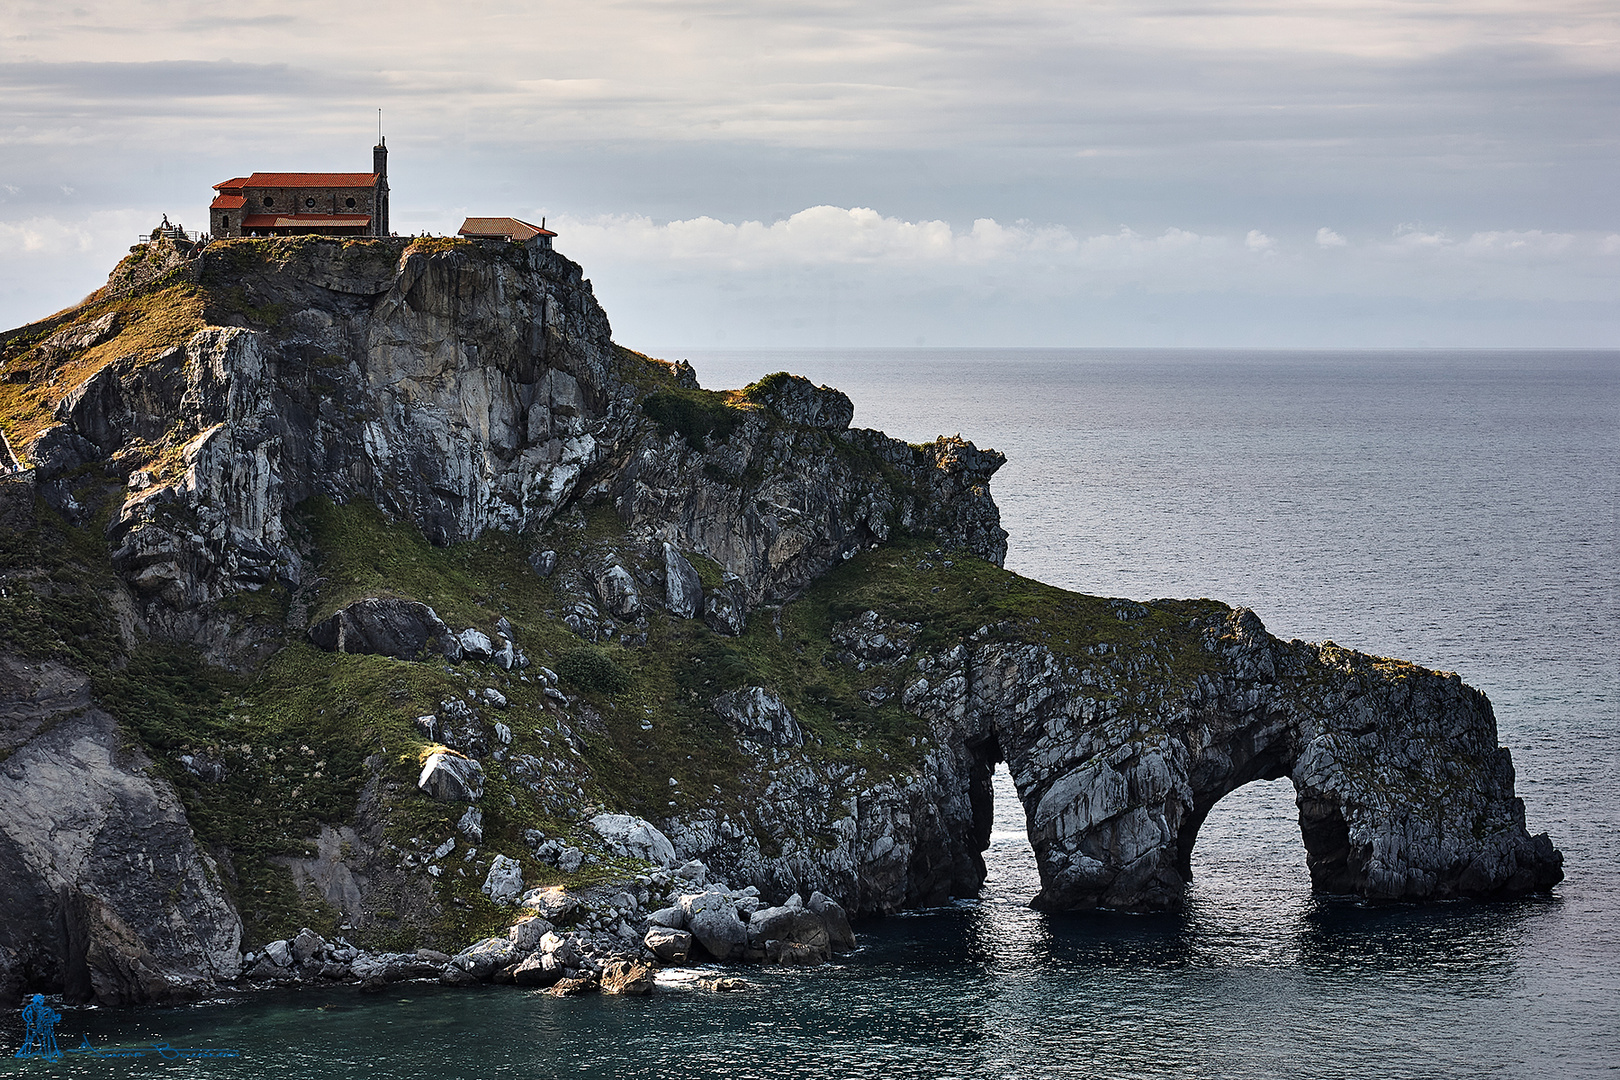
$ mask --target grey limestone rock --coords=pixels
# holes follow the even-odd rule
[[[643,942],[647,949],[662,962],[670,964],[684,964],[688,960],[693,939],[691,934],[683,930],[661,925],[654,925],[649,927],[644,936]]]
[[[200,995],[241,974],[241,922],[222,887],[220,870],[194,840],[178,796],[110,716],[92,704],[88,676],[54,662],[24,661],[0,649],[0,913],[0,993],[20,993],[24,979],[58,988],[69,1001],[116,1005],[180,1001]]]
[[[776,692],[764,687],[752,686],[722,694],[711,703],[714,711],[731,725],[741,738],[770,747],[795,747],[805,744],[802,729],[791,711]]]
[[[833,431],[841,431],[848,428],[854,414],[854,406],[850,399],[840,391],[826,386],[817,387],[806,378],[779,371],[761,380],[749,389],[750,396],[766,405],[770,410],[788,422]]]
[[[740,636],[746,626],[747,614],[746,593],[741,579],[729,572],[724,578],[721,588],[705,595],[703,599],[703,617],[706,624],[714,631],[731,636]]]
[[[481,890],[496,904],[515,904],[523,893],[521,864],[515,860],[503,855],[495,855]]]
[[[615,616],[624,620],[632,620],[641,614],[643,609],[641,597],[634,576],[623,566],[617,563],[611,563],[600,568],[592,577],[592,583],[603,606]]]
[[[592,829],[617,852],[661,865],[668,865],[674,861],[674,850],[668,838],[648,821],[631,815],[605,813],[596,815],[590,822]]]
[[[674,545],[664,542],[662,547],[665,575],[665,594],[666,605],[671,613],[682,618],[694,618],[703,611],[703,593],[700,578],[691,564]]]
[[[329,617],[311,627],[308,633],[312,643],[328,651],[382,655],[404,660],[416,659],[431,644],[440,646],[451,639],[451,632],[428,604],[395,598],[368,598],[351,603]]]
[[[517,965],[513,972],[513,980],[516,985],[550,987],[563,978],[566,970],[553,954],[533,953]]]
[[[490,636],[475,628],[467,628],[460,632],[458,639],[463,657],[467,659],[487,662],[494,657],[496,647]]]
[[[437,799],[444,801],[475,801],[483,796],[484,770],[477,762],[454,754],[440,752],[429,756],[419,776],[418,787]]]
[[[833,950],[842,952],[856,949],[857,942],[847,915],[841,904],[819,892],[813,892],[806,905],[810,910],[820,917],[826,930],[829,945]]]
[[[687,915],[687,926],[694,939],[716,960],[724,960],[741,951],[748,942],[748,930],[737,914],[735,902],[722,891],[711,891],[700,894],[682,897],[681,904]]]

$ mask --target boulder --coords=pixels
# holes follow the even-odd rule
[[[758,685],[728,692],[713,699],[710,707],[737,732],[740,738],[771,747],[785,747],[802,746],[804,742],[802,728],[792,712],[775,691]]]
[[[553,930],[553,925],[548,921],[536,915],[521,920],[508,929],[508,938],[518,948],[525,951],[533,951],[537,949],[545,935]]]
[[[821,918],[827,931],[828,943],[832,950],[840,952],[850,951],[856,948],[857,944],[845,909],[836,901],[817,891],[812,894],[806,906]]]
[[[521,902],[523,906],[536,909],[536,914],[554,923],[564,920],[578,908],[578,902],[562,885],[531,889],[523,895]]]
[[[550,995],[560,997],[579,996],[598,991],[600,987],[598,977],[593,973],[578,976],[562,978],[545,992]]]
[[[532,553],[528,559],[529,566],[539,576],[543,578],[550,576],[556,568],[557,560],[557,553],[553,550],[546,550]]]
[[[440,801],[475,801],[483,796],[484,770],[478,763],[453,753],[439,752],[428,757],[419,776],[418,787]]]
[[[616,563],[610,563],[597,571],[591,580],[604,607],[622,620],[633,620],[642,613],[642,602],[634,578],[626,568]]]
[[[646,820],[631,815],[603,813],[591,819],[590,825],[616,853],[666,866],[672,864],[675,858],[673,845],[663,833]]]
[[[457,823],[457,829],[475,843],[482,841],[483,837],[482,825],[483,821],[482,811],[475,807],[469,806]],[[445,849],[442,855],[437,848],[435,852],[435,858],[442,858],[450,851]],[[453,850],[454,837],[445,842],[450,845],[450,850]]]
[[[289,942],[285,938],[267,943],[263,951],[265,955],[276,967],[285,968],[290,966],[294,961],[294,956]]]
[[[719,589],[705,595],[703,605],[703,619],[712,631],[730,636],[740,636],[745,629],[747,616],[746,591],[740,578],[728,573]]]
[[[685,930],[687,925],[687,915],[684,909],[678,905],[668,907],[656,910],[647,917],[650,925],[680,930]]]
[[[642,942],[649,951],[662,962],[672,964],[683,964],[687,962],[694,937],[689,932],[660,925],[649,926]]]
[[[600,989],[604,994],[647,995],[654,991],[654,972],[650,966],[635,960],[617,959],[604,964],[600,977]]]
[[[748,943],[748,929],[737,916],[734,902],[723,893],[710,892],[682,898],[682,905],[687,913],[688,928],[695,940],[716,960],[724,960],[741,951]]]
[[[495,652],[495,645],[490,636],[475,628],[466,628],[457,635],[462,654],[466,659],[484,661],[492,659]]]
[[[451,965],[481,981],[491,978],[495,972],[517,961],[519,954],[518,948],[505,938],[487,938],[466,948],[452,958]]]
[[[515,904],[523,893],[521,865],[515,860],[503,855],[496,855],[481,890],[494,902],[500,904]]]
[[[348,653],[381,655],[403,660],[417,659],[431,644],[441,645],[452,637],[449,629],[429,606],[419,602],[395,598],[369,598],[353,602],[310,628],[308,635],[311,642],[323,650]]]
[[[555,956],[549,954],[537,953],[528,957],[518,964],[513,971],[513,982],[520,986],[552,986],[563,977],[565,969]]]
[[[820,916],[804,907],[784,906],[760,909],[752,914],[748,924],[748,943],[751,948],[764,948],[769,953],[769,942],[773,941],[807,946],[825,955],[830,952],[829,937],[826,927]]]
[[[294,961],[298,963],[302,963],[316,956],[326,944],[325,940],[309,928],[305,927],[300,930],[291,943],[291,949]]]
[[[542,936],[538,947],[541,954],[555,957],[557,963],[564,967],[573,967],[578,965],[583,955],[576,935],[572,934],[559,935],[554,932],[548,932]]]
[[[703,597],[701,581],[695,569],[674,545],[664,541],[662,548],[665,570],[665,601],[670,613],[682,618],[692,618],[701,613]]]

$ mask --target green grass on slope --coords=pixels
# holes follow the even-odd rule
[[[872,608],[887,620],[915,623],[919,650],[945,649],[969,636],[1038,642],[1079,664],[1102,642],[1158,657],[1153,678],[1187,681],[1214,666],[1190,622],[1223,607],[1202,600],[1130,605],[1067,593],[914,538],[850,559],[785,608],[757,610],[740,638],[714,634],[701,621],[651,616],[646,646],[584,643],[560,621],[573,599],[527,568],[530,551],[552,547],[574,569],[612,544],[630,566],[642,557],[606,506],[558,522],[536,537],[491,533],[474,542],[435,548],[412,526],[388,522],[374,507],[311,501],[299,512],[314,553],[307,580],[319,581],[308,609],[312,621],[364,595],[395,595],[428,602],[456,629],[508,619],[531,660],[558,670],[572,702],[566,713],[546,701],[541,683],[483,664],[327,654],[301,642],[287,645],[252,677],[227,676],[173,650],[145,649],[99,684],[101,698],[132,727],[180,788],[200,837],[213,849],[230,851],[237,897],[255,942],[283,935],[304,924],[330,929],[332,913],[311,897],[294,895],[282,858],[307,856],[321,826],[352,824],[364,790],[389,842],[404,852],[428,851],[453,834],[462,805],[434,803],[414,787],[419,764],[431,747],[413,721],[453,695],[468,698],[494,686],[510,700],[505,711],[479,706],[486,721],[507,723],[515,738],[504,762],[488,756],[481,863],[496,852],[520,859],[527,884],[584,883],[627,869],[604,861],[569,879],[528,856],[524,829],[581,840],[580,822],[599,806],[660,818],[720,808],[737,821],[750,821],[763,763],[743,753],[710,704],[720,693],[754,684],[779,690],[812,737],[802,753],[812,761],[860,766],[874,776],[908,773],[926,750],[926,725],[897,706],[900,691],[916,674],[914,660],[860,669],[839,659],[831,637],[836,625]],[[509,915],[480,896],[481,875],[455,861],[432,886],[443,911],[424,939],[451,946],[493,930]],[[566,805],[536,794],[509,771],[518,753],[553,762],[565,744],[577,747],[588,771],[569,776]],[[181,753],[207,756],[227,766],[223,784],[199,782],[176,763]],[[391,937],[386,911],[367,940],[400,948],[418,939],[407,919]],[[881,685],[889,696],[876,705],[861,696]]]

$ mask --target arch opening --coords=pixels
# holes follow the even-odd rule
[[[1289,777],[1261,777],[1231,790],[1204,813],[1195,842],[1180,849],[1181,874],[1186,885],[1185,902],[1187,909],[1217,915],[1220,921],[1245,920],[1263,911],[1272,916],[1303,902],[1313,890],[1310,882],[1308,850],[1302,843],[1297,791]]]

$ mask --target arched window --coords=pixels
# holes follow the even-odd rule
[[[221,229],[229,229],[229,215],[223,215],[221,219]]]

